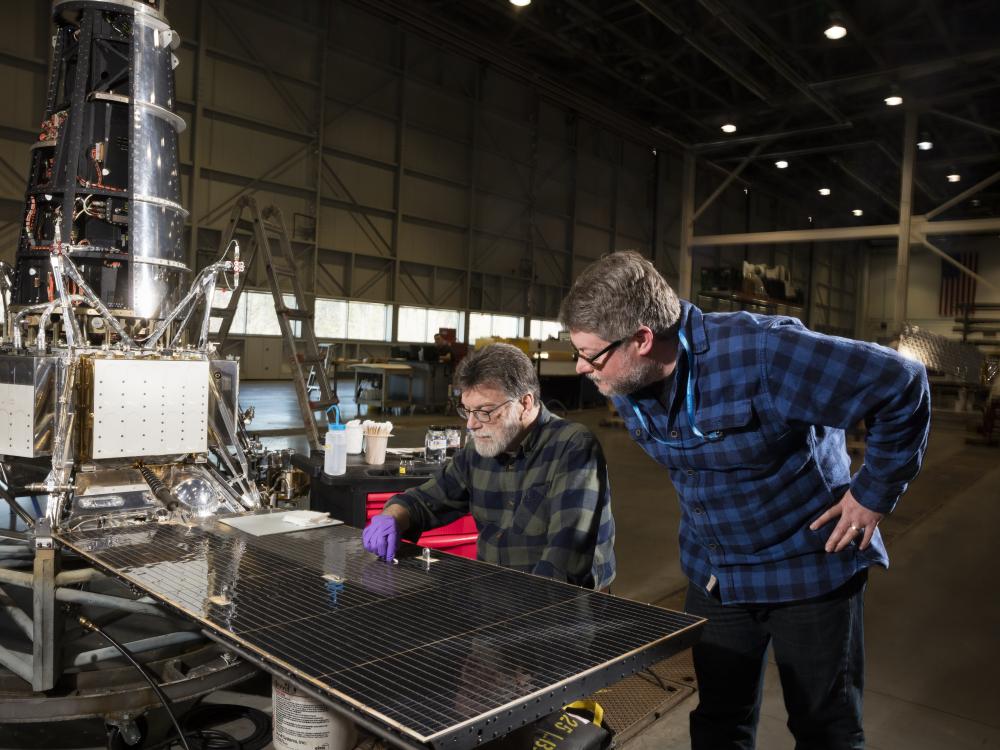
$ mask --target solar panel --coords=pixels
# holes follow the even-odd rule
[[[211,519],[194,526],[163,524],[112,530],[58,533],[57,538],[66,547],[203,625],[207,634],[275,674],[289,677],[320,699],[401,744],[465,750],[517,728],[692,644],[704,622],[698,618],[441,553],[428,562],[416,545],[402,544],[396,564],[387,564],[363,549],[359,530],[341,525],[278,535],[252,536]]]

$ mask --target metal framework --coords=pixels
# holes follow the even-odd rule
[[[176,104],[190,122],[190,149],[180,165],[190,190],[189,264],[207,265],[231,205],[247,194],[267,193],[286,210],[309,218],[312,228],[292,237],[309,307],[316,294],[552,318],[567,286],[582,266],[603,251],[634,243],[689,291],[692,248],[761,243],[764,236],[720,238],[718,212],[705,213],[717,195],[728,197],[752,182],[756,216],[784,216],[777,199],[788,190],[767,173],[771,158],[830,159],[847,184],[872,193],[882,206],[865,214],[919,231],[920,210],[927,197],[951,212],[980,192],[964,191],[946,203],[937,186],[914,174],[913,222],[899,222],[896,194],[903,182],[884,176],[905,169],[897,135],[880,108],[858,109],[891,82],[916,86],[936,76],[966,74],[969,83],[936,98],[920,126],[962,134],[982,153],[996,153],[997,129],[987,124],[991,115],[969,97],[990,87],[989,72],[1000,57],[997,47],[968,50],[954,21],[929,24],[940,46],[918,63],[902,63],[884,52],[884,39],[905,32],[914,18],[942,19],[937,2],[926,2],[876,35],[866,32],[860,11],[851,17],[851,39],[876,68],[847,75],[772,42],[814,12],[812,1],[785,12],[753,12],[740,0],[693,0],[688,5],[649,0],[609,4],[580,0],[523,15],[503,4],[444,0],[305,3],[301,21],[259,0],[173,0],[191,24],[180,52],[192,58],[193,77]],[[276,104],[271,110],[240,105],[218,94],[230,69]],[[734,138],[718,138],[715,119],[729,101],[761,123]],[[281,60],[260,40],[263,24],[300,41],[302,65]],[[214,156],[222,131],[270,145],[238,162]],[[363,121],[390,135],[385,148],[371,149],[338,133]],[[42,75],[46,64],[37,56],[0,51],[0,64]],[[803,236],[806,242],[886,236],[880,228],[858,235],[856,225]],[[462,158],[458,169],[440,167],[423,156],[434,140]],[[348,44],[338,30],[361,23],[374,33],[370,49]],[[422,101],[436,97],[464,123],[444,128]],[[457,210],[440,215],[417,200],[421,191],[439,191]],[[709,185],[715,196],[695,203],[682,221],[684,187]],[[982,158],[964,153],[924,163],[922,168],[942,169],[951,163],[974,164]],[[482,27],[513,28],[509,45],[478,34]],[[588,169],[595,142],[608,137],[616,144],[599,154],[600,170]],[[0,135],[27,143],[36,132],[6,125]],[[641,162],[624,158],[632,143],[659,153]],[[344,85],[345,71],[360,72],[366,85]],[[601,85],[616,88],[628,106],[601,94]],[[969,1],[954,11],[976,13],[984,4]],[[682,152],[697,153],[689,179]],[[845,108],[842,96],[856,97],[860,105]],[[632,183],[646,185],[639,196],[625,188]],[[538,76],[538,57],[552,72]],[[793,113],[787,124],[780,121],[778,111]],[[861,119],[878,127],[858,131]],[[0,225],[0,238],[17,227]],[[388,181],[389,191],[370,189]],[[595,172],[609,176],[602,187]]]

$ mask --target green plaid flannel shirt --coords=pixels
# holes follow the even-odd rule
[[[513,456],[506,454],[491,458],[480,456],[471,441],[428,481],[391,498],[385,505],[400,504],[408,509],[412,524],[405,537],[414,540],[424,531],[444,525],[471,511],[479,531],[476,556],[482,561],[591,588],[605,588],[615,577],[616,562],[613,548],[615,532],[606,464],[600,444],[585,426],[555,417],[542,405],[538,419]]]

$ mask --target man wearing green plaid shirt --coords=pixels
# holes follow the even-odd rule
[[[445,525],[471,511],[478,528],[477,556],[482,561],[591,588],[605,589],[615,577],[614,529],[606,464],[599,442],[585,426],[553,416],[541,402],[539,380],[530,359],[516,347],[505,344],[492,344],[464,358],[455,371],[455,384],[462,394],[458,414],[466,419],[472,440],[428,481],[392,498],[364,531],[364,547],[387,561],[393,560],[399,536],[413,540],[426,530]]]

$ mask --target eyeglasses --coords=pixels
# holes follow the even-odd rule
[[[583,360],[593,367],[598,368],[597,360],[612,351],[627,340],[623,338],[612,342],[596,354],[589,357],[583,354],[573,346],[574,356]],[[606,361],[599,366],[606,364]]]
[[[517,399],[509,399],[498,406],[488,409],[468,409],[461,404],[456,407],[456,412],[459,417],[467,420],[471,414],[479,423],[490,423],[493,414],[507,404]]]

